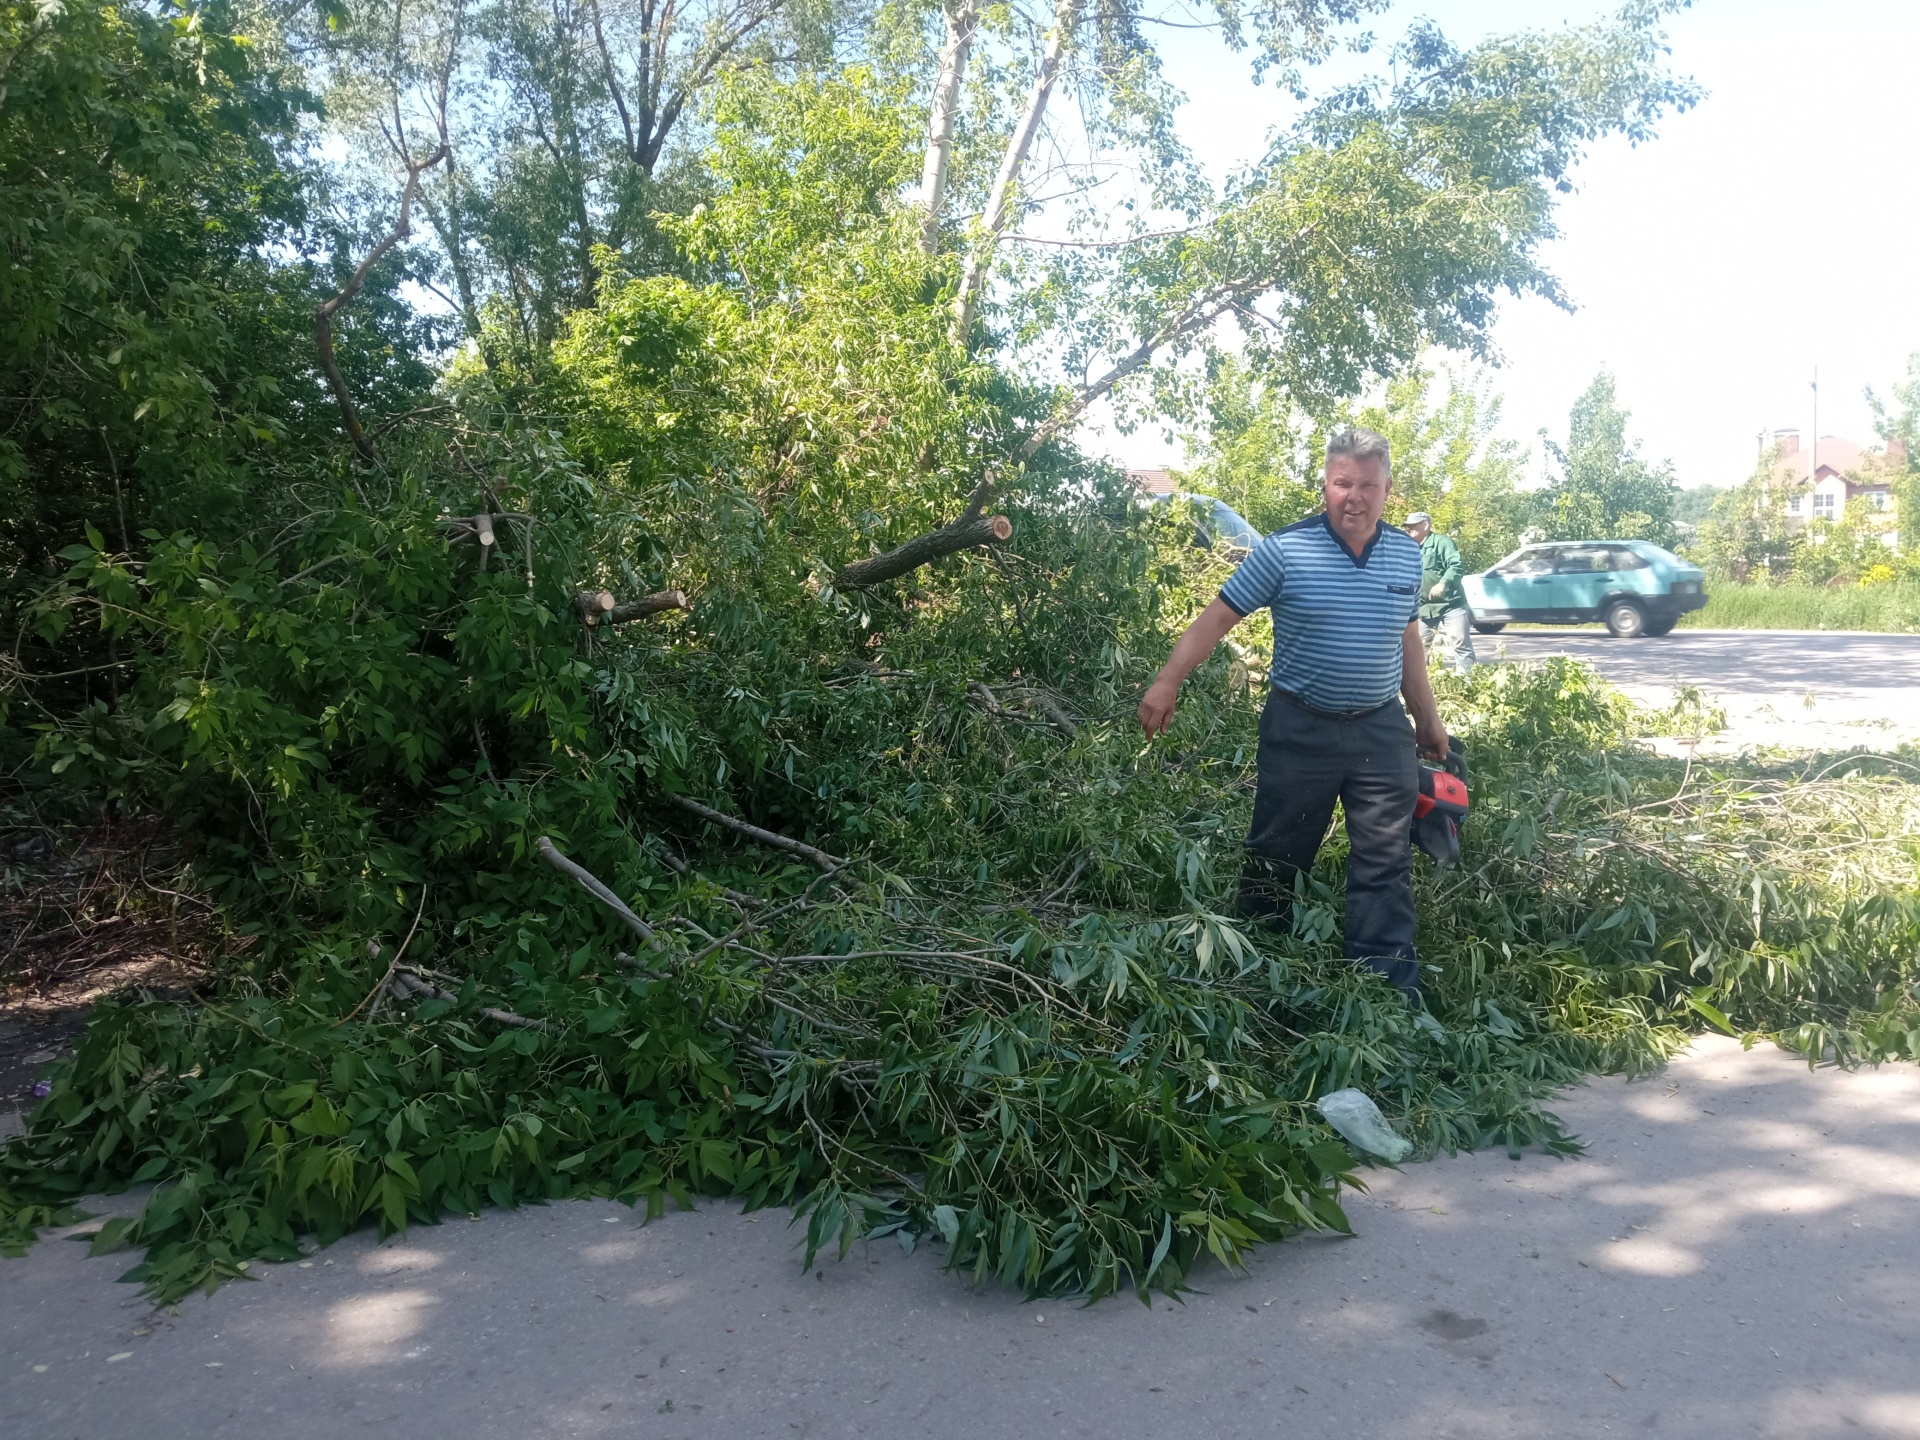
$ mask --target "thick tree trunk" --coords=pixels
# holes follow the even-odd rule
[[[953,303],[952,337],[955,344],[965,344],[982,287],[992,263],[998,240],[1005,229],[1018,179],[1043,118],[1062,62],[1072,46],[1087,0],[1058,0],[1056,16],[1025,111],[1007,146],[965,266],[959,291]]]
[[[968,514],[950,524],[919,536],[883,554],[848,564],[837,573],[832,582],[834,589],[844,590],[864,588],[904,574],[946,555],[1008,539],[1012,531],[1011,522],[1004,516],[981,516]]]
[[[956,0],[944,9],[946,37],[931,107],[929,137],[923,168],[920,199],[923,215],[920,245],[924,255],[933,256],[937,249],[954,134],[969,53],[978,24],[978,9],[975,0]]]

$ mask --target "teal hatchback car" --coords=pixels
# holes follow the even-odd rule
[[[1464,576],[1463,584],[1476,631],[1495,634],[1510,623],[1580,624],[1602,622],[1617,637],[1660,636],[1670,632],[1682,614],[1705,606],[1704,572],[1672,553],[1646,541],[1549,542],[1522,547],[1485,572]]]

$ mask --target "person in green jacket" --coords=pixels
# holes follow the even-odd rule
[[[1431,516],[1425,512],[1416,512],[1408,517],[1405,531],[1422,546],[1422,573],[1419,615],[1430,660],[1437,649],[1457,674],[1465,676],[1476,662],[1471,633],[1471,619],[1462,582],[1465,567],[1458,547],[1450,537],[1433,532]]]

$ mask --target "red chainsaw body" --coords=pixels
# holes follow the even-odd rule
[[[1420,769],[1420,784],[1414,812],[1415,819],[1421,819],[1436,809],[1456,819],[1466,816],[1469,806],[1467,786],[1455,775],[1423,765]]]

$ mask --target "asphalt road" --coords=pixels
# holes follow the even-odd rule
[[[1597,627],[1539,628],[1474,637],[1481,659],[1528,660],[1561,653],[1584,659],[1640,702],[1658,708],[1671,704],[1677,688],[1691,685],[1726,713],[1727,728],[1711,738],[1707,747],[1725,751],[1762,745],[1814,750],[1861,748],[1888,750],[1920,741],[1920,636],[1827,632],[1678,630],[1664,637],[1619,640]]]
[[[1387,1440],[1596,1440],[1609,1434],[1777,1440],[1920,1436],[1920,1071],[1814,1072],[1785,1054],[1712,1038],[1653,1079],[1594,1081],[1559,1107],[1592,1148],[1579,1160],[1482,1154],[1376,1173],[1373,1191],[1350,1201],[1356,1239],[1311,1238],[1262,1249],[1245,1276],[1206,1272],[1184,1304],[1113,1299],[1088,1308],[969,1289],[926,1249],[904,1256],[890,1239],[804,1275],[785,1216],[714,1205],[642,1226],[624,1207],[583,1201],[454,1221],[378,1243],[367,1234],[158,1314],[113,1279],[129,1262],[51,1239],[0,1267],[0,1434],[14,1440],[248,1440],[393,1434],[414,1440],[555,1437],[952,1437],[1383,1437]]]

